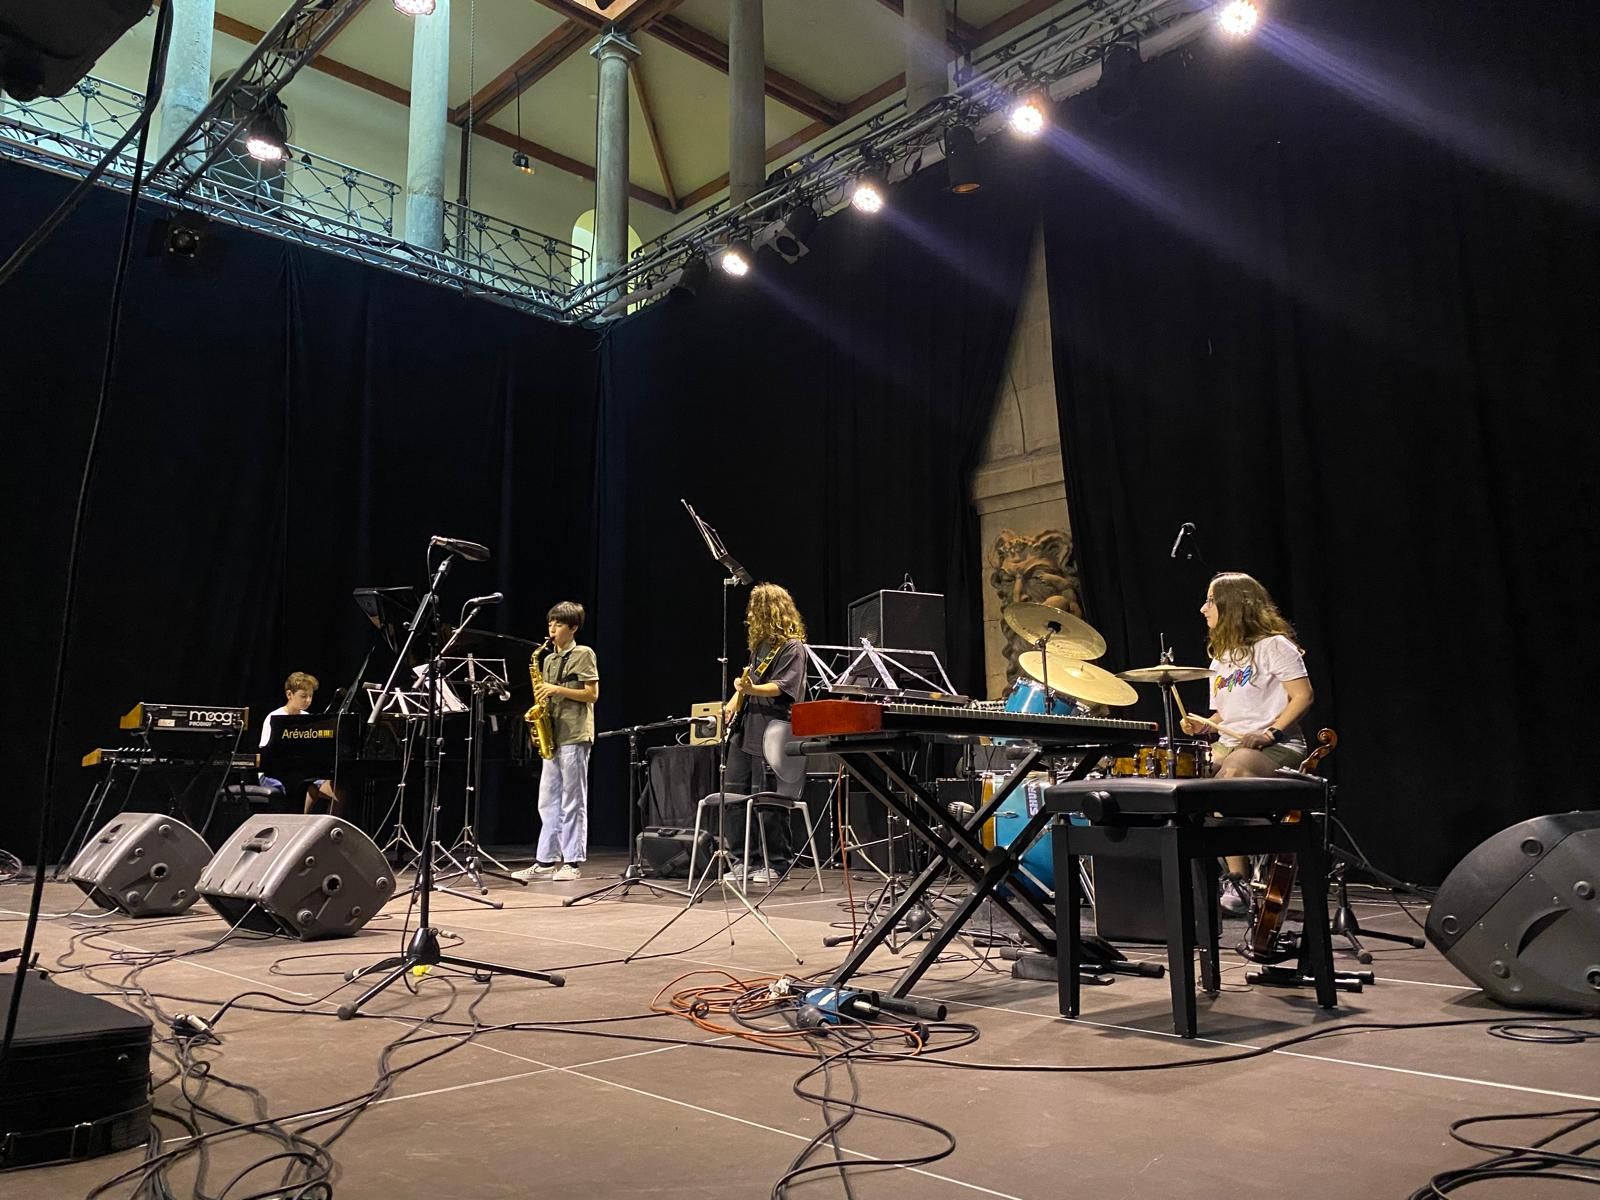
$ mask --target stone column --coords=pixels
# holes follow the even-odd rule
[[[944,95],[947,89],[946,14],[945,0],[904,0],[903,11],[905,49],[906,112],[917,112],[932,101]]]
[[[443,248],[445,159],[447,142],[448,71],[450,0],[437,0],[433,14],[413,17],[413,45],[405,196],[404,233],[406,243],[437,251]]]
[[[191,124],[210,99],[215,0],[169,0],[173,5],[171,31],[165,65],[165,74],[159,112],[155,160],[164,155]]]
[[[761,191],[765,180],[765,86],[764,21],[762,0],[729,0],[729,76],[730,98],[729,188],[730,204],[737,205]]]
[[[613,27],[609,27],[590,53],[598,61],[595,234],[595,280],[608,276],[625,265],[628,244],[629,186],[629,64],[640,54],[637,46]],[[600,299],[615,299],[621,292],[613,291]]]

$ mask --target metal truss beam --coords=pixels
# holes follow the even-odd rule
[[[151,184],[176,197],[184,196],[269,98],[274,98],[302,67],[308,65],[360,9],[367,0],[295,0],[219,89],[187,129],[148,173]],[[220,115],[230,109],[237,114],[229,118]]]

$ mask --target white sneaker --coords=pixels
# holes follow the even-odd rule
[[[512,878],[519,881],[526,882],[538,881],[551,878],[560,864],[544,864],[534,863],[528,867],[512,872]]]
[[[559,882],[580,879],[581,873],[576,864],[562,864],[554,869],[549,878],[553,881]]]

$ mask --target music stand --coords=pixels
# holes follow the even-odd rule
[[[351,1002],[336,1010],[340,1020],[352,1019],[367,1002],[419,966],[443,965],[465,968],[476,973],[499,974],[543,981],[561,987],[565,981],[559,974],[521,969],[442,953],[437,930],[430,925],[430,895],[434,887],[433,864],[440,779],[440,748],[442,725],[439,697],[440,685],[438,591],[465,543],[444,546],[445,553],[411,619],[407,639],[368,723],[374,723],[396,681],[407,653],[426,623],[430,663],[425,750],[425,799],[423,832],[418,883],[419,926],[399,957],[385,960],[368,969],[388,968],[386,975]],[[432,539],[429,548],[430,559],[433,546],[444,539]],[[479,549],[477,558],[487,558],[487,552]]]
[[[508,697],[506,667],[504,659],[481,659],[470,653],[461,658],[440,658],[446,665],[442,681],[467,687],[471,699],[468,731],[464,822],[456,840],[441,854],[456,868],[439,882],[463,876],[471,880],[483,896],[489,892],[482,876],[491,875],[526,887],[526,881],[516,878],[505,865],[481,847],[475,829],[480,817],[483,752],[482,746],[487,696]],[[492,863],[496,869],[484,868],[482,862]]]
[[[631,961],[686,913],[715,885],[722,891],[726,917],[729,890],[767,932],[794,957],[797,965],[804,962],[750,900],[742,886],[729,886],[725,870],[732,860],[726,844],[726,779],[728,739],[725,735],[718,744],[718,843],[701,874],[699,886],[692,878],[687,903],[638,947],[624,958],[624,962]],[[728,572],[722,580],[721,611],[720,697],[729,695],[728,620],[729,595],[732,587],[753,584],[754,578],[729,552],[715,529],[701,519],[685,498],[681,500],[713,560]],[[732,943],[732,922],[730,918],[727,928]]]

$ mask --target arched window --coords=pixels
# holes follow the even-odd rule
[[[579,216],[573,226],[571,243],[587,256],[581,263],[574,263],[574,283],[579,285],[592,282],[594,278],[595,252],[595,237],[594,233],[595,211],[590,209]],[[627,255],[629,259],[642,244],[642,240],[630,224],[627,231]]]

